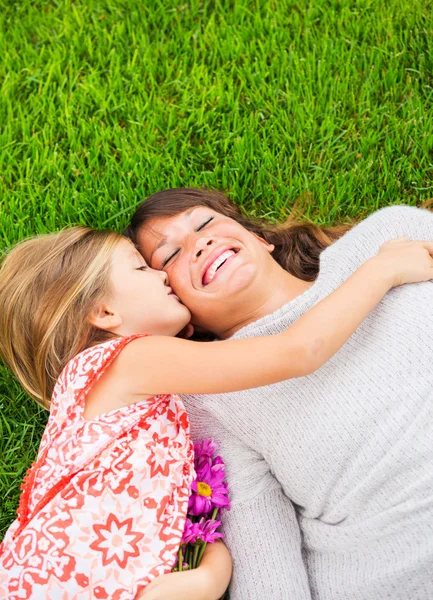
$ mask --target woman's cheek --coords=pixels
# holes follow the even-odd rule
[[[188,303],[184,299],[184,297],[188,297],[188,284],[189,280],[187,276],[180,271],[180,269],[168,268],[170,269],[166,269],[169,279],[169,284],[172,288],[178,297],[186,304]],[[190,290],[192,290],[192,287],[189,283]]]

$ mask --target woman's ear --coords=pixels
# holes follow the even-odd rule
[[[108,331],[112,331],[119,327],[122,323],[122,319],[118,313],[110,309],[104,305],[100,305],[92,310],[88,317],[88,321],[95,327],[102,330]]]
[[[251,232],[261,244],[265,246],[266,250],[271,254],[275,248],[276,247],[272,244],[268,243],[265,239],[261,237],[257,234],[253,232]]]

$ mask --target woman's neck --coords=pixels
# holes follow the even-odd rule
[[[218,326],[212,328],[213,332],[221,339],[226,339],[232,336],[239,330],[265,316],[271,314],[289,302],[309,289],[314,284],[311,282],[304,281],[290,274],[279,266],[270,273],[265,285],[258,285],[248,291],[247,303],[243,298],[238,307],[234,306],[230,306],[230,313],[223,318],[218,320]]]

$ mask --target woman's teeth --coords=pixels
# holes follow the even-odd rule
[[[215,276],[216,272],[221,265],[229,258],[236,253],[234,250],[227,250],[217,257],[213,263],[207,269],[203,278],[203,284],[206,285],[212,281]]]

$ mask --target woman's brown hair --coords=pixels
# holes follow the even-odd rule
[[[84,227],[74,227],[54,234],[40,236],[20,243],[7,253],[0,267],[0,356],[15,374],[27,393],[44,407],[48,408],[56,380],[68,361],[86,348],[109,339],[113,334],[95,328],[87,319],[97,302],[109,295],[109,271],[113,252],[122,236],[113,232],[99,231]]]
[[[142,202],[137,208],[125,233],[136,244],[139,230],[148,223],[151,219],[174,216],[196,206],[205,206],[236,221],[248,230],[255,233],[274,245],[275,249],[272,254],[275,259],[282,267],[293,275],[305,281],[313,281],[317,276],[319,268],[319,257],[321,252],[350,229],[351,225],[323,228],[308,222],[293,222],[290,217],[286,223],[278,225],[272,225],[263,220],[252,218],[246,215],[221,192],[205,189],[183,188],[174,188],[155,193]]]

